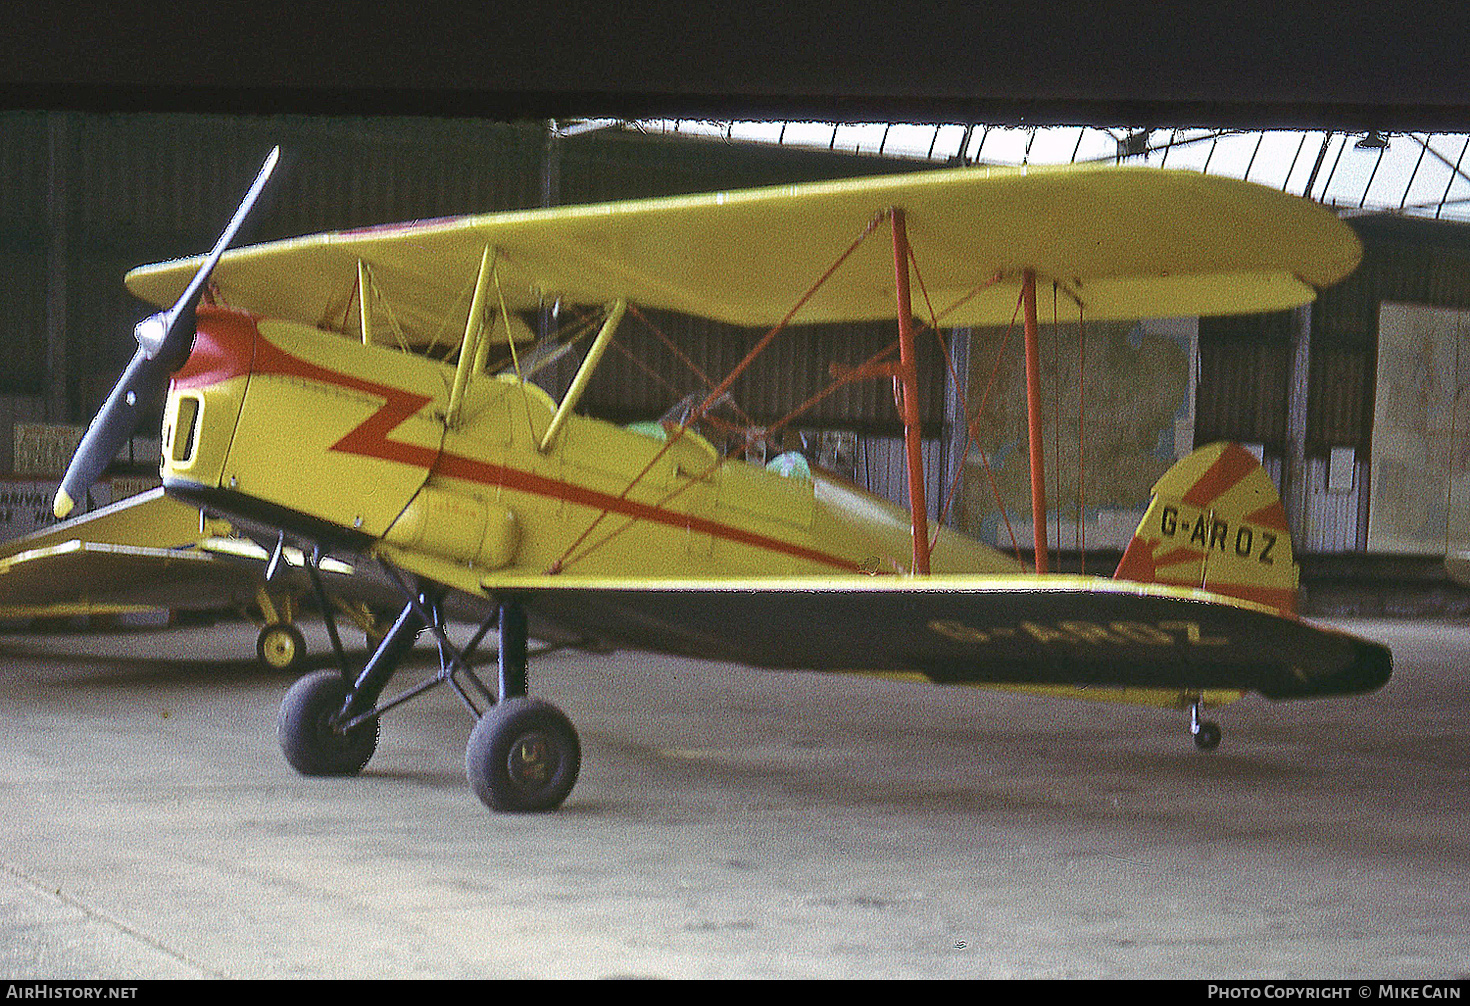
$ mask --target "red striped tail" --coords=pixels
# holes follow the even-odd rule
[[[1174,465],[1153,488],[1153,500],[1116,570],[1115,579],[1198,588],[1267,606],[1287,615],[1297,612],[1298,571],[1282,504],[1274,484],[1251,453],[1234,443],[1216,443],[1200,448]]]

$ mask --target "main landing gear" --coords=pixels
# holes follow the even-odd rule
[[[294,675],[304,670],[309,655],[305,636],[295,623],[297,600],[290,592],[272,593],[263,586],[257,589],[256,604],[260,613],[256,653],[261,665],[272,671]],[[361,629],[370,646],[375,646],[381,638],[382,630],[375,613],[365,603],[352,604],[338,597],[327,597],[324,593],[318,597],[324,611],[329,604]]]
[[[256,603],[260,610],[262,626],[257,637],[257,656],[262,665],[271,670],[295,674],[303,668],[307,653],[307,646],[303,635],[294,623],[294,600],[290,594],[273,594],[262,585],[256,591]]]
[[[527,636],[525,612],[509,600],[479,626],[468,644],[460,649],[450,642],[436,597],[410,590],[395,569],[383,565],[404,592],[408,601],[361,671],[353,675],[331,630],[341,670],[327,669],[302,677],[287,693],[278,717],[278,738],[287,762],[301,774],[313,776],[352,776],[361,771],[376,749],[379,719],[384,712],[437,685],[448,682],[476,719],[465,753],[466,776],[474,792],[488,806],[497,811],[532,812],[553,810],[563,802],[577,780],[581,755],[578,734],[568,718],[552,704],[526,695]],[[441,668],[436,676],[387,701],[378,699],[399,664],[408,656],[420,631],[431,631],[439,643]],[[498,687],[494,694],[472,670],[471,661],[482,639],[494,627],[499,629]]]

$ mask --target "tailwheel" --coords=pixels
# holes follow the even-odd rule
[[[257,641],[257,654],[261,663],[271,670],[288,673],[297,673],[304,664],[307,652],[304,636],[294,624],[282,622],[267,625],[260,631]]]
[[[373,718],[345,732],[334,725],[346,702],[347,686],[339,671],[328,669],[315,672],[298,680],[286,694],[278,716],[278,739],[286,760],[299,773],[310,776],[350,776],[358,774],[373,755],[378,739],[378,720]]]
[[[488,806],[496,811],[533,812],[553,810],[561,804],[575,784],[580,766],[580,741],[571,721],[556,707],[539,699],[519,697],[505,700],[486,711],[472,731],[466,751],[466,775],[477,796]]]
[[[1219,745],[1222,735],[1220,727],[1214,721],[1202,721],[1193,735],[1195,744],[1201,751],[1212,751]]]
[[[1197,748],[1203,751],[1211,751],[1218,747],[1223,733],[1217,723],[1207,720],[1202,720],[1200,715],[1203,703],[1198,696],[1191,703],[1190,708],[1191,717],[1190,722],[1190,730]]]

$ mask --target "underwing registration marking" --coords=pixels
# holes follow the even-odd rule
[[[1229,645],[1229,637],[1206,632],[1197,622],[1183,620],[1094,622],[1082,620],[1039,621],[1023,620],[1015,625],[972,626],[956,620],[936,619],[928,622],[929,630],[941,636],[960,642],[983,644],[1017,638],[1045,644],[1059,643],[1086,646],[1195,646],[1212,647]]]

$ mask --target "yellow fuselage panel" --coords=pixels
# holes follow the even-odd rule
[[[211,383],[176,379],[165,416],[173,427],[192,411],[192,450],[165,449],[161,471],[164,477],[239,493],[378,537],[386,531],[422,485],[438,451],[444,430],[433,407],[444,391],[439,365],[408,360],[400,353],[371,346],[351,345],[300,324],[261,321],[247,350],[238,344],[221,351],[236,359],[242,372]],[[166,427],[165,438],[173,445],[185,443],[185,431]],[[195,411],[182,407],[191,396],[200,402]],[[209,339],[208,315],[200,329]]]

